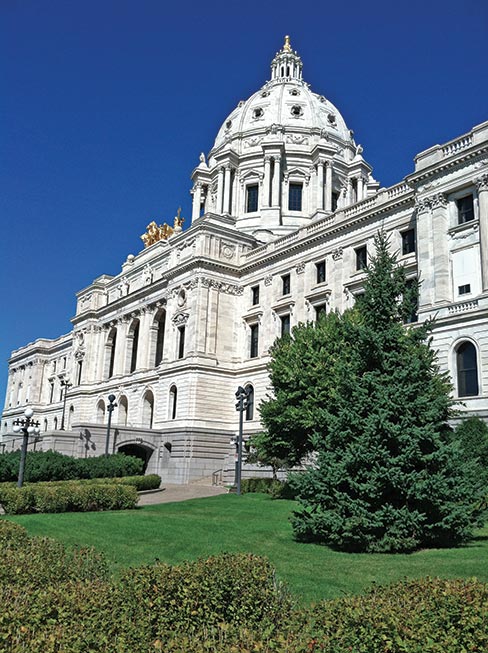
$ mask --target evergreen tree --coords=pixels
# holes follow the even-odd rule
[[[263,421],[271,434],[285,419],[288,425],[277,444],[289,448],[289,460],[300,460],[308,452],[310,463],[305,471],[296,475],[294,481],[301,507],[294,515],[293,527],[297,539],[319,541],[348,551],[409,551],[421,546],[453,545],[469,539],[473,527],[480,523],[479,488],[474,482],[469,463],[462,460],[459,444],[452,439],[448,420],[452,414],[451,386],[447,376],[439,371],[435,354],[428,341],[431,323],[405,328],[404,321],[412,312],[417,288],[408,284],[404,270],[389,251],[388,238],[381,232],[375,239],[375,255],[368,266],[364,297],[357,307],[341,316],[330,314],[316,326],[309,325],[294,328],[293,339],[275,345],[271,367],[271,379],[276,398],[263,405]]]

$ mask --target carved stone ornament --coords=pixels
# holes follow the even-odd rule
[[[243,294],[244,288],[235,284],[231,284],[206,277],[200,277],[200,282],[203,287],[208,288],[213,288],[218,290],[224,293],[239,296]]]
[[[172,319],[173,324],[176,326],[182,326],[187,324],[189,318],[189,314],[180,312],[180,313],[175,314]]]
[[[441,208],[447,206],[447,199],[444,193],[438,193],[431,198],[431,203],[432,209]]]
[[[249,148],[257,146],[260,143],[261,139],[259,136],[253,136],[246,139],[243,143],[245,148]]]
[[[308,145],[309,141],[309,140],[307,136],[302,134],[288,134],[285,139],[287,143],[301,145]]]
[[[340,247],[338,248],[332,252],[332,257],[334,261],[335,261],[339,260],[343,258],[343,249],[344,248]]]
[[[273,278],[272,275],[268,275],[264,278],[264,282],[265,286],[270,286],[272,283]]]
[[[301,262],[297,264],[296,268],[296,272],[297,274],[301,274],[304,272],[305,268],[305,262]]]
[[[431,207],[431,203],[430,199],[423,198],[421,199],[419,198],[415,198],[415,207],[418,213],[429,211]]]
[[[233,258],[235,254],[236,249],[234,245],[227,243],[221,243],[221,247],[220,250],[222,257],[229,260]]]
[[[462,230],[457,231],[453,231],[449,233],[450,238],[456,240],[464,239],[468,238],[473,234],[477,232],[479,227],[478,223],[471,224],[469,223],[463,223],[469,227]]]
[[[480,191],[484,191],[488,190],[488,173],[487,173],[478,178],[476,181],[478,192]]]

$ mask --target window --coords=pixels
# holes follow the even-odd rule
[[[406,324],[418,322],[418,284],[416,279],[408,279],[406,285],[406,295],[403,300],[407,303],[409,313],[406,317],[405,322]]]
[[[475,346],[471,342],[466,341],[459,346],[456,353],[457,376],[458,386],[458,397],[477,396],[479,391],[478,386],[477,354]]]
[[[117,329],[113,328],[110,333],[107,342],[109,360],[108,369],[108,374],[107,378],[111,378],[114,374],[115,356],[116,345],[117,335]]]
[[[81,383],[82,376],[83,362],[84,361],[80,360],[77,365],[77,385],[80,385]]]
[[[315,306],[315,313],[317,322],[319,320],[321,316],[326,315],[327,311],[327,307],[326,303],[325,303]]]
[[[281,277],[282,279],[282,295],[286,295],[290,294],[291,290],[291,283],[290,274],[286,274]]]
[[[252,212],[256,212],[258,209],[258,185],[253,185],[247,186],[247,193],[246,210],[248,213]]]
[[[185,349],[185,326],[182,326],[178,328],[179,334],[178,355],[179,360],[180,359],[184,357]]]
[[[165,331],[166,312],[163,310],[157,318],[156,321],[157,327],[156,344],[155,363],[156,368],[162,362],[164,345]]]
[[[412,253],[416,251],[415,236],[415,229],[410,229],[401,233],[402,243],[402,255],[406,255]]]
[[[288,209],[291,211],[302,211],[302,184],[290,183],[289,186],[289,198]]]
[[[249,421],[253,419],[254,407],[254,390],[253,386],[249,384],[245,388],[247,395],[245,415],[245,421]]]
[[[281,337],[282,337],[289,334],[290,332],[290,316],[291,315],[287,314],[280,317],[281,323]]]
[[[326,265],[325,261],[321,261],[316,263],[316,282],[317,284],[324,283],[326,279]]]
[[[356,259],[356,271],[364,270],[367,265],[367,246],[362,246],[362,247],[355,249]]]
[[[52,381],[50,384],[50,394],[49,403],[53,403],[54,391],[54,384]]]
[[[256,323],[250,326],[250,358],[254,358],[258,356],[259,332],[259,327]]]
[[[147,390],[145,394],[143,399],[142,414],[142,426],[147,428],[152,429],[153,424],[154,412],[154,396],[151,390]]]
[[[470,294],[471,292],[471,285],[469,284],[466,284],[458,286],[458,293],[459,295]]]
[[[458,224],[463,224],[470,221],[474,220],[474,210],[473,195],[470,194],[464,197],[460,198],[456,201],[457,205],[458,213]]]
[[[251,288],[252,300],[252,304],[253,306],[259,304],[260,286],[259,288],[259,285]]]
[[[173,420],[176,419],[177,411],[177,387],[174,385],[172,385],[169,392],[169,418]]]
[[[129,343],[132,339],[131,347],[130,370],[131,373],[136,370],[137,362],[138,346],[139,338],[140,322],[137,318],[133,323],[129,337]]]
[[[63,357],[63,369],[66,369],[67,362],[67,358],[65,357]]]

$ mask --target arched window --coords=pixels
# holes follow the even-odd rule
[[[48,421],[46,417],[44,420],[44,431],[45,433],[48,429]]]
[[[458,397],[464,397],[475,396],[479,395],[478,377],[477,354],[475,346],[470,341],[465,341],[459,345],[456,351],[457,382],[458,388]]]
[[[57,430],[58,426],[58,418],[56,417],[54,417],[54,430]]]
[[[163,356],[164,342],[165,334],[166,312],[165,310],[161,310],[161,311],[157,313],[154,323],[157,329],[156,334],[156,343],[154,364],[157,366],[162,362]]]
[[[168,415],[169,419],[176,419],[177,411],[177,388],[175,385],[171,385],[169,393],[169,410]]]
[[[122,395],[118,402],[118,424],[122,426],[127,426],[128,410],[128,401],[126,396]]]
[[[144,395],[142,411],[142,425],[147,428],[151,429],[153,424],[154,400],[154,396],[151,390],[148,390]]]
[[[104,422],[105,412],[105,404],[103,400],[100,400],[97,405],[97,423],[101,424]]]
[[[117,335],[117,330],[114,326],[110,331],[108,335],[105,347],[105,378],[110,378],[114,375],[115,355]]]
[[[68,421],[67,428],[70,429],[71,429],[73,421],[74,413],[75,410],[73,405],[71,405],[69,409],[68,417]]]
[[[248,393],[247,400],[247,405],[245,413],[245,417],[246,421],[253,420],[254,412],[254,387],[250,384],[245,387],[246,392]]]
[[[131,324],[128,332],[127,339],[127,351],[129,366],[129,372],[131,373],[135,371],[137,367],[137,360],[139,337],[140,323],[139,319],[134,319]]]

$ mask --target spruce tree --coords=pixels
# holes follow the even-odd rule
[[[404,321],[412,312],[416,289],[407,283],[405,272],[390,251],[387,237],[380,232],[375,239],[375,254],[368,266],[364,297],[355,309],[341,316],[329,315],[317,328],[312,350],[304,358],[301,331],[310,327],[298,327],[292,332],[297,345],[294,369],[287,370],[288,381],[294,373],[302,380],[292,382],[294,388],[305,385],[297,398],[292,392],[287,406],[286,385],[271,375],[278,402],[269,401],[264,410],[265,422],[270,423],[269,414],[291,418],[288,430],[303,438],[306,452],[312,452],[306,470],[293,478],[301,506],[292,519],[297,539],[319,541],[343,550],[379,552],[410,551],[422,546],[454,545],[468,540],[475,526],[480,524],[481,510],[478,500],[481,489],[474,481],[469,462],[464,461],[448,424],[453,408],[449,377],[439,371],[435,353],[429,343],[430,323],[405,328]],[[330,342],[319,337],[328,331],[341,334]],[[315,376],[319,381],[318,388],[308,385]],[[288,434],[285,439],[297,450],[294,440]],[[272,372],[280,368],[275,359],[270,367]],[[292,351],[295,343],[291,339],[285,346]]]

